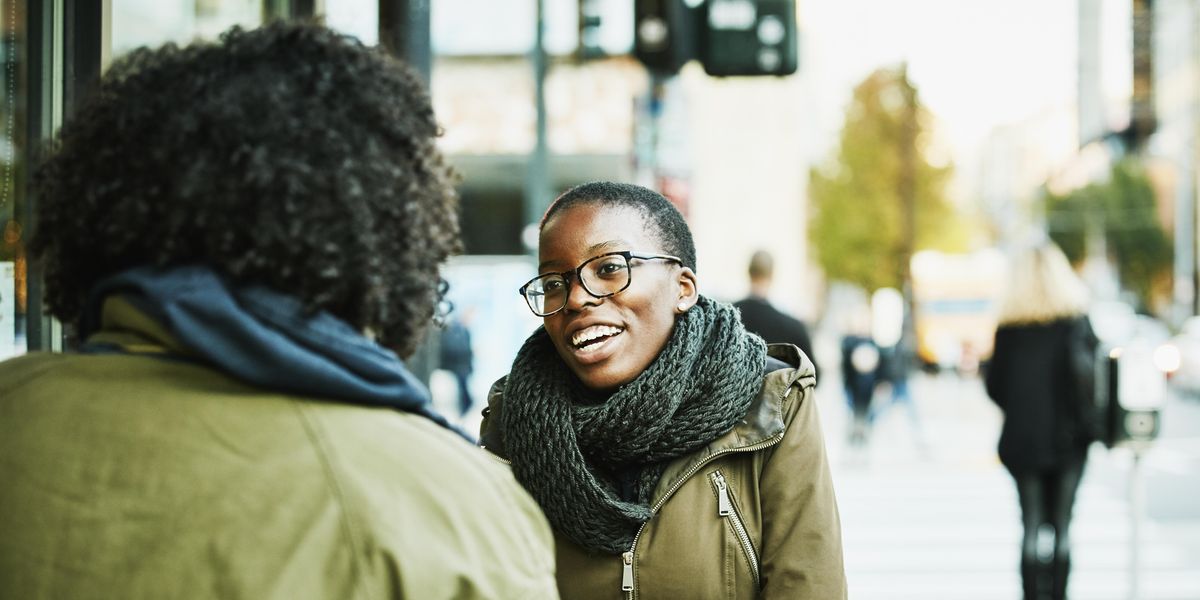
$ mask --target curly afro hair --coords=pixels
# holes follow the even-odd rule
[[[448,256],[461,251],[454,174],[434,146],[439,131],[424,84],[409,69],[383,52],[316,24],[276,22],[255,30],[230,29],[216,42],[136,50],[115,63],[56,139],[53,153],[37,170],[37,232],[29,248],[44,267],[49,312],[77,326],[89,290],[103,278],[136,266],[208,265],[235,284],[257,282],[300,298],[312,310],[327,310],[405,356],[412,353],[432,315],[438,295],[439,268]]]
[[[685,266],[696,272],[696,252],[691,231],[682,215],[674,205],[662,195],[644,187],[632,184],[601,181],[580,184],[562,193],[548,208],[539,225],[540,231],[555,214],[579,205],[596,204],[604,206],[633,208],[641,214],[650,232],[663,246],[663,251],[680,258]]]

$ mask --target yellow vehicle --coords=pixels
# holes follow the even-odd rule
[[[922,251],[914,254],[911,265],[914,305],[914,325],[917,341],[917,355],[924,363],[939,368],[972,372],[991,355],[998,310],[997,304],[1006,273],[1003,254],[994,248],[967,254],[949,254],[933,251]]]

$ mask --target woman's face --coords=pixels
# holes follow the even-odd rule
[[[696,278],[692,270],[671,261],[631,259],[630,284],[625,290],[606,298],[593,298],[574,278],[571,282],[566,306],[558,312],[544,318],[544,325],[559,355],[582,382],[592,390],[610,390],[632,380],[651,364],[670,337],[676,317],[698,301]],[[542,229],[539,246],[539,273],[571,271],[589,259],[608,252],[629,251],[662,254],[666,251],[651,233],[640,212],[632,208],[585,204],[569,208],[553,216]]]

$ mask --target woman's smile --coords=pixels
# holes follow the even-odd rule
[[[612,356],[619,346],[624,329],[619,327],[608,325],[592,325],[577,330],[570,337],[569,346],[576,361],[582,364],[595,364]]]

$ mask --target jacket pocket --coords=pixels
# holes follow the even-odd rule
[[[759,585],[759,563],[756,551],[742,517],[730,494],[728,484],[724,476],[720,470],[717,470],[708,475],[717,494],[717,515],[726,520],[744,553],[748,565],[749,565],[755,586]]]

